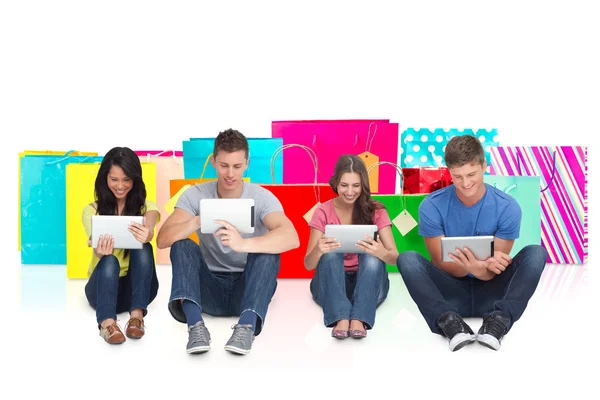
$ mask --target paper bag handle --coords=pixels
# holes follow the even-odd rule
[[[553,166],[552,170],[551,177],[546,187],[540,191],[542,193],[548,189],[554,180],[556,171],[556,150],[554,150],[553,153]],[[522,156],[520,150],[519,152],[519,148],[515,148],[515,152],[517,156],[517,162],[518,172],[520,176],[522,176],[521,165]],[[526,164],[525,163],[523,159],[523,164]]]
[[[270,162],[271,175],[272,179],[272,183],[275,183],[275,161],[278,155],[285,150],[293,147],[297,147],[301,148],[306,151],[310,158],[312,162],[314,169],[314,179],[313,186],[314,184],[315,197],[318,203],[320,203],[320,188],[318,185],[318,159],[316,154],[313,149],[303,145],[297,144],[287,144],[277,148],[272,155]]]

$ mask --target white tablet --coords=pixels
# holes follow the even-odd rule
[[[337,242],[341,243],[340,247],[331,251],[335,253],[363,253],[365,252],[356,246],[357,242],[365,239],[365,235],[371,237],[375,240],[377,240],[378,233],[378,229],[376,225],[325,225],[325,237],[331,238],[335,238]]]
[[[92,247],[97,248],[98,239],[100,235],[111,235],[114,239],[114,249],[143,249],[143,243],[139,242],[128,229],[131,222],[143,224],[143,216],[116,216],[94,215],[92,218]]]
[[[494,236],[471,236],[467,237],[445,237],[441,238],[442,262],[455,262],[449,257],[448,253],[456,255],[456,249],[462,249],[466,247],[470,250],[477,260],[485,260],[494,255]]]
[[[254,233],[254,199],[200,199],[200,217],[201,233],[206,234],[213,234],[224,226],[213,221],[217,220],[222,220],[227,222],[236,227],[239,232],[249,234]]]

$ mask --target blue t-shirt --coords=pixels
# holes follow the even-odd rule
[[[451,185],[436,191],[426,197],[419,207],[419,234],[425,237],[434,237],[443,235],[447,237],[468,236],[493,236],[507,240],[517,239],[519,235],[522,211],[515,198],[486,183],[486,191],[483,197],[475,205],[467,207],[457,198],[455,186]]]

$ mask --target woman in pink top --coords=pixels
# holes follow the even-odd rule
[[[376,307],[386,299],[389,288],[389,282],[385,264],[396,264],[398,254],[392,234],[390,218],[384,206],[371,198],[367,170],[363,161],[357,155],[343,155],[337,161],[333,175],[329,182],[337,197],[320,205],[315,211],[309,224],[311,231],[304,263],[308,270],[316,269],[310,288],[314,299],[323,309],[325,326],[333,327],[332,336],[340,339],[349,337],[362,338],[366,336],[366,331],[374,326]],[[378,225],[378,237],[377,242],[367,236],[357,243],[357,248],[365,253],[342,254],[330,252],[341,245],[333,238],[324,237],[325,226],[335,224]]]

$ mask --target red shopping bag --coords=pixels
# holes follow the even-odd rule
[[[306,253],[310,232],[309,222],[313,212],[321,202],[330,200],[336,195],[328,184],[317,184],[316,179],[318,168],[316,156],[310,149],[300,145],[291,144],[283,146],[274,153],[271,162],[271,170],[274,179],[274,161],[278,154],[285,149],[292,147],[301,147],[309,153],[314,166],[315,182],[308,184],[261,184],[261,186],[272,192],[282,204],[284,212],[293,224],[298,234],[300,243],[299,247],[281,254],[279,278],[312,278],[315,270],[307,271],[304,266],[304,258]]]
[[[453,183],[451,175],[447,167],[416,167],[412,168],[402,168],[403,182],[403,194],[429,194],[439,189],[446,187]]]

